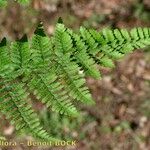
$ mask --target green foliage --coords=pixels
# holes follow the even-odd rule
[[[16,1],[22,4],[30,3],[28,2],[31,0],[18,0]]]
[[[89,114],[84,112],[79,115],[76,119],[67,117],[67,116],[62,115],[54,112],[55,113],[52,113],[48,110],[47,109],[43,109],[43,111],[40,111],[39,114],[40,119],[43,126],[44,126],[48,133],[49,133],[54,136],[55,136],[59,139],[70,140],[75,140],[74,132],[76,132],[77,133],[76,138],[79,137],[79,139],[76,139],[79,141],[85,138],[86,134],[86,130],[85,132],[80,132],[82,128],[88,124],[89,124],[94,121],[95,118],[94,117],[89,115]]]
[[[32,38],[28,40],[26,35],[21,38],[21,39],[11,43],[12,44],[7,43],[6,38],[3,39],[0,44],[0,112],[6,116],[17,129],[33,135],[35,137],[40,139],[55,141],[43,128],[37,115],[33,109],[32,110],[31,100],[34,94],[36,99],[46,105],[49,109],[60,113],[60,114],[74,117],[78,115],[78,112],[75,107],[76,103],[81,102],[85,104],[93,104],[94,102],[87,86],[85,79],[88,75],[97,79],[101,77],[97,66],[114,67],[114,60],[122,58],[125,54],[129,53],[138,48],[143,48],[148,45],[150,45],[150,28],[137,28],[133,29],[129,32],[125,29],[114,29],[116,30],[105,29],[99,32],[92,29],[89,30],[81,26],[79,33],[75,33],[70,29],[66,28],[62,23],[57,23],[53,37],[48,37],[44,32],[43,26],[41,23],[36,29]]]
[[[0,0],[0,7],[3,7],[7,5],[7,0]]]
[[[133,16],[139,19],[140,20],[144,21],[145,22],[149,22],[150,16],[149,10],[149,6],[145,4],[144,5],[144,1],[137,0],[137,1],[133,6]]]
[[[30,2],[30,0],[13,0],[21,4],[26,4]],[[0,0],[0,7],[6,6],[8,2],[8,0]]]

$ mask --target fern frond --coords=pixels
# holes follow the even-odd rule
[[[85,103],[92,104],[93,102],[92,98],[89,92],[87,87],[85,85],[85,80],[83,75],[78,73],[80,72],[80,70],[79,66],[74,62],[71,61],[71,56],[73,48],[72,40],[70,35],[66,32],[65,33],[66,29],[63,24],[59,24],[59,22],[56,27],[56,30],[54,35],[55,39],[55,53],[57,57],[56,59],[57,65],[56,63],[58,69],[57,74],[62,80],[63,84],[66,85],[67,90],[68,88],[69,95],[75,99],[76,99]]]
[[[59,57],[60,57],[66,54],[71,54],[73,45],[72,46],[72,41],[71,37],[66,31],[66,29],[64,25],[63,24],[59,24],[59,22],[56,26],[56,29],[54,34],[55,48],[55,54]]]
[[[85,85],[86,80],[85,82],[84,74],[80,74],[80,71],[78,65],[75,63],[70,61],[70,58],[68,56],[64,56],[64,57],[59,59],[57,63],[58,63],[58,67],[59,69],[57,73],[57,74],[62,81],[63,85],[65,86],[68,91],[70,96],[74,98],[72,99],[77,99],[77,100],[82,102],[86,104],[94,104],[94,102],[88,89]]]
[[[27,39],[27,36],[26,35],[24,36],[19,40],[11,44],[11,59],[12,63],[16,70],[19,70],[26,71],[29,67],[31,56],[31,52],[29,47],[29,43]]]
[[[28,81],[28,86],[31,91],[35,91],[32,93],[40,100],[47,105],[48,109],[49,107],[54,111],[56,111],[62,114],[75,116],[77,115],[77,111],[76,109],[70,101],[69,98],[69,96],[67,96],[66,92],[63,91],[63,85],[62,87],[58,81],[57,80],[57,76],[53,73],[49,73],[51,74],[45,74],[43,75],[39,74],[35,74],[30,76],[30,81]]]
[[[86,43],[86,44],[88,47],[88,53],[93,54],[91,55],[96,55],[98,52],[98,44],[94,39],[90,33],[86,28],[82,27],[80,27],[80,32],[81,36]]]
[[[0,43],[0,77],[8,76],[11,75],[11,71],[12,73],[14,69],[11,63],[11,60],[9,48],[7,44],[6,38],[3,38],[1,42]]]
[[[53,111],[54,110],[61,113],[62,114],[72,115],[76,115],[77,113],[76,109],[75,108],[71,102],[70,103],[69,97],[66,92],[64,94],[63,89],[63,87],[59,82],[56,75],[55,74],[51,69],[51,73],[39,74],[35,73],[29,82],[28,87],[35,91],[34,94],[39,98],[37,99],[41,99],[43,103],[46,103],[47,107],[51,107]],[[50,68],[52,68],[53,62],[53,56],[52,52],[53,52],[52,46],[53,46],[49,38],[45,35],[44,31],[43,26],[41,23],[37,28],[35,32],[34,36],[32,39],[32,59],[34,66],[38,67],[38,69],[43,70],[48,70],[48,73]]]
[[[1,95],[0,102],[0,109],[3,114],[6,115],[7,118],[10,119],[12,124],[14,124],[17,130],[22,130],[27,132],[31,134],[40,139],[51,140],[53,141],[54,139],[50,137],[46,131],[41,128],[40,122],[37,115],[33,110],[31,106],[26,101],[28,98],[28,94],[25,89],[25,85],[22,83],[11,83],[10,81],[6,82],[1,81],[0,83],[1,87],[0,94]]]
[[[149,37],[150,33],[150,29],[146,28],[142,29],[143,28],[134,28],[136,29],[132,29],[130,32],[131,38],[131,45],[133,48],[134,49],[144,48],[146,46],[150,45],[150,38]]]
[[[46,67],[45,68],[45,69],[49,66],[51,58],[52,52],[52,45],[50,39],[50,38],[45,35],[44,30],[42,23],[40,23],[36,30],[32,39],[32,44],[31,48],[32,50],[32,54],[31,58],[33,62],[34,65],[32,66],[36,66],[36,68]]]
[[[1,42],[0,43],[0,69],[4,68],[9,65],[10,61],[9,52],[7,44],[6,38],[3,38]]]
[[[87,104],[92,104],[94,101],[86,84],[85,76],[91,76],[95,78],[99,78],[100,74],[97,68],[98,65],[108,67],[114,67],[113,61],[121,58],[135,49],[141,48],[150,45],[150,28],[136,28],[129,31],[125,29],[117,29],[113,30],[109,29],[105,29],[100,32],[92,29],[89,30],[81,26],[79,33],[75,33],[71,30],[65,27],[62,23],[57,23],[54,35],[50,38],[44,33],[44,29],[42,23],[38,26],[31,40],[28,40],[26,36],[21,39],[13,42],[10,47],[5,38],[0,43],[0,111],[10,119],[11,123],[15,125],[17,129],[30,133],[36,137],[42,139],[54,141],[55,139],[51,138],[41,126],[37,115],[32,108],[30,104],[30,99],[28,95],[32,94],[49,108],[62,114],[74,116],[78,114],[73,100],[77,100]]]
[[[81,67],[84,71],[87,76],[89,76],[93,77],[97,79],[100,78],[101,75],[100,74],[99,70],[97,69],[96,62],[92,59],[94,58],[90,57],[89,53],[87,51],[88,48],[85,43],[80,37],[80,36],[76,34],[72,34],[72,36],[75,42],[74,43],[75,50],[74,54],[74,58],[77,62],[80,67],[81,65]]]
[[[87,44],[89,48],[88,52],[91,53],[92,56],[97,63],[106,67],[114,67],[113,60],[116,60],[121,58],[127,53],[133,52],[131,51],[138,48],[143,48],[147,45],[149,45],[149,29],[147,28],[141,29],[143,28],[136,28],[132,30],[129,32],[125,29],[120,29],[122,30],[117,29],[113,30],[109,29],[104,29],[100,32],[96,32],[96,31],[92,29],[88,30],[82,27],[80,30],[81,34],[82,37]],[[93,47],[94,45],[94,50],[92,50],[92,45]]]

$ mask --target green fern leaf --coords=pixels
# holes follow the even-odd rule
[[[80,74],[80,70],[76,63],[70,61],[70,58],[67,56],[62,57],[64,58],[59,58],[58,63],[57,61],[58,65],[59,70],[58,70],[57,74],[62,81],[66,88],[69,92],[69,95],[74,98],[72,99],[77,99],[77,100],[87,104],[94,104],[94,102],[88,89],[85,85],[85,83],[84,74]]]
[[[51,74],[40,75],[38,74],[32,75],[33,77],[31,78],[31,75],[30,78],[31,80],[28,82],[28,86],[31,91],[34,91],[34,95],[40,100],[47,105],[47,107],[53,108],[51,109],[54,111],[56,111],[62,114],[75,116],[77,115],[77,111],[76,109],[70,101],[68,96],[67,96],[66,92],[63,92],[63,88],[57,80],[57,76],[55,74],[51,73]]]
[[[85,80],[83,75],[79,74],[80,69],[78,65],[74,62],[71,62],[71,56],[73,48],[72,40],[70,36],[66,31],[66,28],[61,24],[57,24],[55,33],[54,37],[55,35],[55,53],[57,57],[56,60],[59,70],[57,69],[58,70],[57,74],[66,86],[69,92],[69,95],[73,97],[73,98],[86,103],[92,104],[93,102],[93,101],[89,92],[85,85]]]
[[[93,59],[87,52],[87,47],[80,37],[81,36],[79,36],[76,34],[74,34],[73,37],[76,43],[75,44],[76,50],[74,54],[74,57],[77,62],[78,62],[79,66],[81,66],[85,72],[86,75],[89,76],[93,77],[97,79],[101,77],[99,70],[97,68],[96,63]]]
[[[29,46],[28,39],[27,41],[27,37],[26,35],[24,36],[19,40],[13,43],[12,42],[11,49],[11,57],[12,63],[15,68],[16,69],[20,69],[25,70],[29,68],[29,65],[31,57],[31,52]]]
[[[35,67],[35,68],[40,69],[43,67],[46,69],[49,66],[51,58],[50,60],[50,58],[52,54],[52,45],[50,39],[51,38],[49,38],[45,35],[44,30],[42,23],[40,23],[36,30],[34,35],[32,39],[32,47],[31,45],[32,53],[31,58]]]
[[[62,114],[72,116],[77,116],[78,114],[75,106],[76,102],[71,100],[77,100],[85,104],[93,104],[94,101],[86,84],[85,77],[90,76],[95,78],[99,78],[100,74],[97,68],[98,65],[107,67],[109,68],[114,67],[114,60],[120,59],[126,54],[130,53],[136,49],[143,48],[146,46],[150,45],[150,28],[135,28],[130,31],[123,29],[117,29],[113,30],[109,29],[105,29],[99,32],[92,29],[89,30],[81,26],[79,33],[75,33],[63,25],[62,21],[57,23],[55,32],[52,37],[48,37],[44,32],[43,24],[41,22],[35,31],[31,40],[28,40],[26,36],[14,42],[10,46],[5,37],[0,43],[0,110],[11,122],[15,126],[17,130],[22,130],[29,134],[31,134],[37,138],[50,141],[55,141],[43,128],[41,125],[37,115],[30,104],[30,95],[34,94],[36,99],[45,104],[49,108]]]
[[[0,77],[4,77],[6,76],[13,75],[10,73],[12,73],[14,69],[11,63],[10,53],[9,48],[7,44],[6,38],[3,38],[1,42],[0,43]]]
[[[5,82],[1,81],[0,84],[2,87],[0,91],[1,96],[2,95],[0,99],[0,109],[2,113],[6,115],[8,119],[10,119],[12,124],[14,124],[17,130],[23,130],[31,134],[40,139],[42,139],[54,141],[56,139],[51,138],[45,130],[44,131],[40,125],[40,122],[37,115],[36,114],[31,107],[24,99],[28,100],[28,94],[25,89],[25,85],[21,83],[13,83],[10,81]]]

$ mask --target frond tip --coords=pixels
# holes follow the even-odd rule
[[[30,100],[32,94],[38,100],[47,106],[48,109],[58,112],[63,115],[67,115],[71,117],[77,116],[78,112],[75,106],[78,102],[82,102],[84,104],[94,104],[94,101],[86,84],[85,78],[88,76],[98,79],[102,77],[97,66],[114,67],[114,60],[120,59],[127,54],[131,52],[135,49],[141,48],[150,45],[150,28],[135,28],[130,31],[123,29],[114,29],[116,30],[104,29],[99,32],[92,29],[89,30],[81,26],[79,33],[74,33],[72,30],[65,27],[60,19],[56,25],[56,29],[53,36],[50,38],[45,34],[42,22],[39,24],[31,40],[25,35],[21,39],[11,43],[11,46],[4,37],[0,43],[0,112],[6,116],[16,128],[18,130],[22,130],[29,134],[32,134],[34,137],[50,141],[55,141],[43,128],[41,125],[37,115],[33,109]],[[22,3],[26,1],[18,1]]]

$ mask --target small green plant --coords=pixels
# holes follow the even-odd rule
[[[0,44],[0,112],[5,115],[17,129],[33,135],[36,138],[51,141],[55,141],[55,138],[51,137],[43,128],[38,117],[38,116],[32,108],[31,101],[33,95],[41,102],[53,111],[59,112],[61,114],[71,116],[73,117],[79,115],[74,105],[78,102],[81,102],[85,104],[94,104],[94,102],[86,84],[85,77],[89,76],[98,79],[102,76],[97,68],[97,65],[108,67],[114,67],[113,61],[121,58],[126,54],[131,52],[135,49],[142,48],[150,44],[150,28],[134,28],[129,32],[125,29],[114,29],[116,30],[104,29],[99,32],[95,30],[81,27],[79,33],[75,33],[70,29],[66,28],[60,21],[57,24],[53,37],[48,37],[44,32],[42,22],[36,29],[32,38],[28,40],[26,35],[21,38],[21,39],[11,43],[11,44],[7,42],[6,38],[3,38]]]

